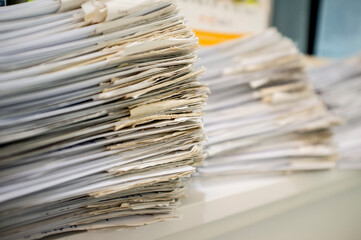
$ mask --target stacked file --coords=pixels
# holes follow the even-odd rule
[[[283,37],[275,29],[269,29],[261,34],[221,44],[214,47],[202,49],[199,53],[201,64],[207,67],[208,74],[199,79],[210,86],[211,93],[205,109],[205,129],[207,137],[206,150],[208,156],[204,166],[198,169],[199,174],[210,175],[232,173],[243,173],[321,169],[334,168],[337,152],[332,142],[330,127],[339,122],[338,118],[330,114],[308,83],[301,56],[291,41]]]
[[[196,165],[201,163],[204,157],[200,143],[204,139],[201,116],[208,89],[196,80],[203,69],[195,70],[192,65],[197,59],[195,51],[199,43],[191,31],[186,27],[173,2],[168,0],[122,1],[115,0],[97,1],[40,0],[0,9],[0,205],[0,239],[35,239],[58,233],[93,229],[138,226],[177,217],[176,209],[184,193],[185,186]]]
[[[358,56],[340,61],[337,61],[324,66],[312,69],[309,72],[311,81],[315,88],[319,93],[326,104],[335,114],[345,119],[345,124],[337,128],[335,132],[335,140],[339,148],[340,156],[338,164],[339,168],[350,169],[361,168],[361,102],[360,98],[361,90],[361,56]]]

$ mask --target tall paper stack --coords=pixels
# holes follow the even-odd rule
[[[338,166],[343,169],[361,169],[361,102],[360,98],[361,88],[361,56],[351,57],[351,58],[335,62],[316,68],[309,70],[310,79],[326,104],[335,114],[345,119],[345,124],[337,128],[335,134],[335,140],[339,148],[340,156]]]
[[[208,48],[202,49],[199,54],[201,58],[201,64],[207,67],[209,73],[200,79],[209,85],[211,92],[205,111],[205,128],[208,139],[206,143],[207,159],[204,166],[198,169],[199,174],[212,175],[236,173],[244,173],[324,169],[332,168],[335,164],[337,152],[332,142],[330,127],[339,122],[338,118],[331,115],[317,96],[307,81],[307,75],[304,70],[301,56],[291,41],[283,37],[275,29],[269,29],[263,33],[242,39],[228,42]]]
[[[123,1],[81,1],[40,0],[0,9],[0,201],[0,234],[2,239],[34,239],[63,232],[105,228],[138,226],[177,217],[176,209],[184,193],[185,185],[195,166],[203,161],[201,142],[204,138],[201,119],[207,88],[197,81],[197,77],[204,69],[194,70],[193,65],[197,58],[195,51],[199,43],[191,31],[186,27],[173,2],[169,0]]]

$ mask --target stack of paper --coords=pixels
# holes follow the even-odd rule
[[[345,124],[337,128],[335,132],[335,140],[339,147],[340,157],[338,164],[339,167],[348,169],[361,168],[361,102],[360,98],[361,90],[361,56],[357,56],[341,61],[337,61],[322,67],[309,69],[310,79],[326,104],[335,114],[345,119]]]
[[[204,70],[194,70],[193,65],[197,58],[195,52],[198,42],[191,31],[186,27],[173,2],[168,0],[120,1],[116,0],[100,1],[76,1],[40,0],[0,9],[0,184],[0,239],[32,239],[63,232],[103,228],[137,226],[177,217],[175,210],[184,194],[184,187],[190,175],[195,169],[191,166],[203,162],[201,142],[204,138],[201,119],[203,106],[208,89],[197,81],[197,76]]]
[[[290,40],[283,37],[274,29],[270,29],[261,34],[221,44],[214,47],[202,49],[199,54],[201,58],[201,64],[207,67],[208,74],[200,79],[209,85],[211,92],[205,111],[205,128],[207,137],[206,148],[208,156],[204,167],[198,168],[199,174],[210,175],[217,174],[247,172],[309,170],[314,169],[328,169],[334,166],[337,153],[332,143],[330,128],[333,124],[338,123],[338,119],[331,115],[309,85],[300,54]]]

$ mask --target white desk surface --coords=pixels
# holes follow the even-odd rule
[[[141,239],[172,239],[183,232],[237,215],[245,214],[244,220],[233,224],[228,223],[227,227],[223,227],[220,229],[208,229],[210,237],[212,231],[223,231],[226,233],[258,222],[284,212],[324,199],[330,198],[356,188],[361,188],[361,171],[346,171],[333,170],[329,171],[325,171],[302,173],[288,175],[261,177],[246,177],[236,176],[230,177],[194,178],[190,185],[188,193],[188,198],[183,200],[182,205],[179,209],[183,216],[180,220],[157,223],[137,228],[116,231],[112,230],[101,230],[81,233],[60,238],[64,240],[101,240],[124,239],[130,240]],[[355,206],[359,212],[361,204],[359,206]],[[207,237],[202,237],[202,239],[207,239]]]

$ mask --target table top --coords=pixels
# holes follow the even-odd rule
[[[318,171],[284,175],[254,176],[235,176],[204,178],[198,177],[193,178],[188,190],[188,197],[182,201],[182,205],[179,210],[182,215],[182,219],[166,222],[162,222],[136,228],[117,230],[100,230],[81,233],[62,237],[63,240],[124,239],[130,240],[135,239],[160,239],[175,234],[238,214],[245,214],[251,210],[257,209],[261,209],[257,215],[257,218],[252,217],[242,225],[252,224],[263,219],[295,207],[311,203],[320,199],[332,196],[356,187],[361,187],[361,171],[349,171],[331,170],[329,171]],[[271,210],[262,211],[262,208],[279,202],[283,202]],[[292,199],[291,201],[282,201],[287,199]]]

